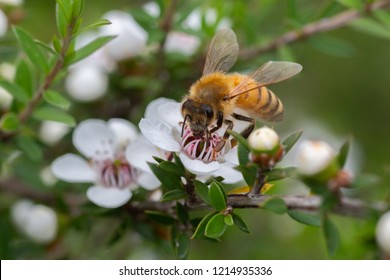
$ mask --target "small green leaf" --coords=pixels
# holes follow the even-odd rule
[[[226,131],[231,135],[242,145],[249,151],[250,149],[250,147],[247,140],[240,134],[234,131],[230,130]]]
[[[198,196],[207,204],[211,206],[211,202],[209,196],[209,189],[206,184],[202,183],[201,181],[195,180],[194,181],[195,187],[195,191]]]
[[[17,116],[14,112],[9,112],[0,117],[0,126],[1,130],[8,133],[13,132],[18,129],[20,124],[19,120]]]
[[[153,156],[153,159],[158,163],[164,162],[165,160],[156,156]]]
[[[343,57],[348,57],[354,54],[356,51],[355,47],[353,45],[346,41],[332,36],[326,35],[321,35],[310,38],[309,41],[310,45],[322,53],[334,56]]]
[[[187,195],[184,189],[174,189],[167,192],[162,196],[161,200],[162,202],[166,202],[176,200],[185,198]]]
[[[65,110],[69,109],[70,105],[71,105],[69,101],[59,93],[55,91],[51,90],[46,90],[48,91],[45,91],[43,96],[45,100],[46,101],[50,104]]]
[[[74,0],[72,4],[73,4],[72,11],[72,16],[75,17],[79,17],[81,14],[83,10],[84,6],[84,0]]]
[[[79,32],[80,33],[93,29],[95,29],[95,28],[107,25],[109,25],[112,23],[109,20],[105,19],[101,19],[97,21],[90,25],[86,27],[81,29]]]
[[[218,213],[217,211],[213,211],[209,213],[204,217],[202,219],[199,223],[194,233],[191,238],[192,239],[196,238],[200,238],[204,237],[206,227],[211,218]]]
[[[179,168],[183,171],[183,173],[186,171],[184,166],[179,156],[175,153],[173,153],[174,161]]]
[[[175,247],[175,251],[178,258],[181,259],[186,259],[188,255],[190,246],[190,240],[188,236],[184,233],[179,233],[176,237]]]
[[[303,211],[297,210],[288,210],[287,212],[290,217],[300,223],[313,226],[320,227],[322,224],[322,220],[321,215],[317,214],[308,213]]]
[[[338,230],[331,220],[327,217],[324,220],[323,229],[326,241],[328,252],[331,257],[334,256],[340,244],[340,238]]]
[[[175,219],[172,217],[163,213],[156,211],[148,210],[144,212],[154,221],[160,224],[165,225],[172,225],[175,223]]]
[[[287,212],[287,207],[283,199],[277,198],[274,198],[267,200],[264,206],[264,209],[266,209],[274,213],[279,214],[283,214]]]
[[[256,176],[257,168],[255,165],[250,165],[249,154],[249,150],[245,146],[240,143],[239,142],[238,149],[238,158],[240,165],[236,167],[237,171],[238,169],[242,174],[246,183],[249,185],[247,186],[252,186],[254,182]]]
[[[45,121],[53,121],[62,123],[72,127],[76,125],[76,120],[70,115],[62,111],[57,110],[53,108],[47,107],[40,107],[42,108],[37,108],[33,113],[33,117],[38,120]]]
[[[337,0],[340,4],[348,8],[360,10],[363,10],[364,5],[362,0]]]
[[[49,68],[47,62],[47,60],[44,54],[41,49],[34,41],[34,40],[29,33],[20,27],[14,26],[12,27],[13,31],[18,41],[25,53],[32,63],[32,64],[37,66],[41,70],[47,73]]]
[[[154,175],[158,178],[165,190],[183,189],[183,186],[181,180],[175,175],[171,173],[170,173],[158,166],[158,164],[152,163],[148,163],[149,166]]]
[[[341,147],[337,156],[337,160],[340,167],[342,167],[345,165],[350,148],[351,142],[352,141],[351,138],[350,138],[345,141],[345,142]]]
[[[225,224],[224,218],[225,216],[221,213],[214,215],[209,221],[206,226],[205,231],[205,235],[210,238],[216,239],[220,237],[225,231],[227,227],[226,222]]]
[[[17,146],[22,150],[29,159],[33,161],[38,162],[42,160],[43,154],[41,149],[39,146],[32,138],[24,136],[18,136],[16,139]]]
[[[229,214],[224,217],[224,221],[226,225],[230,226],[234,225],[234,221],[232,216],[233,215]]]
[[[295,132],[289,135],[288,137],[283,140],[282,145],[283,145],[285,154],[287,154],[290,150],[295,144],[298,140],[302,134],[304,132],[301,130],[296,132]]]
[[[212,182],[211,184],[208,192],[210,200],[211,205],[215,210],[220,211],[226,209],[226,205],[227,201],[225,192],[219,184],[215,182]]]
[[[179,166],[175,163],[168,161],[164,161],[158,164],[159,167],[168,172],[176,175],[180,177],[182,176],[184,177],[185,175],[182,169],[178,167]]]
[[[381,182],[381,178],[379,176],[372,174],[356,174],[358,175],[354,176],[353,181],[350,186],[355,189],[366,188],[372,188],[376,186]]]
[[[388,11],[382,10],[375,10],[377,11],[372,11],[376,19],[377,19],[383,24],[386,26],[390,26],[390,13]]]
[[[238,215],[234,213],[232,215],[234,223],[240,230],[248,234],[250,234],[251,233],[247,225],[243,219]]]
[[[390,29],[388,29],[373,19],[369,18],[358,18],[360,19],[356,19],[349,24],[355,29],[361,32],[380,38],[389,40],[390,38]]]
[[[267,182],[275,181],[285,179],[289,177],[293,176],[297,174],[297,168],[295,167],[287,167],[285,168],[276,168],[267,173]]]
[[[29,99],[29,95],[28,94],[23,88],[18,85],[5,80],[0,80],[0,87],[4,88],[7,92],[8,92],[18,101],[22,103],[27,103]]]
[[[103,36],[94,40],[88,44],[72,53],[67,56],[65,60],[66,60],[66,64],[69,65],[81,60],[87,57],[100,48],[109,42],[117,36]]]
[[[15,84],[19,85],[27,94],[29,98],[31,98],[33,94],[33,76],[34,76],[30,67],[26,62],[25,59],[19,59],[16,65],[15,82]]]
[[[177,216],[182,224],[187,224],[189,221],[189,215],[187,210],[180,202],[176,202],[176,210]]]

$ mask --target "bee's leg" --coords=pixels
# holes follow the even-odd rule
[[[227,126],[227,128],[223,136],[223,139],[219,142],[215,148],[215,151],[218,152],[224,147],[227,140],[230,136],[230,134],[226,131],[231,130],[232,130],[234,124],[231,120],[225,119],[224,122]]]
[[[245,121],[250,123],[248,127],[247,127],[241,132],[239,133],[245,138],[246,138],[251,134],[254,129],[255,125],[255,120],[252,118],[241,115],[234,113],[233,112],[232,117],[233,117],[238,120]]]
[[[210,134],[214,132],[220,128],[222,126],[223,122],[223,114],[220,110],[220,112],[218,112],[217,122],[216,126],[212,128],[209,132],[210,132]]]

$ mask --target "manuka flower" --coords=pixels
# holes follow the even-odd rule
[[[221,140],[226,127],[223,127],[210,135],[209,139],[194,137],[191,130],[186,125],[181,136],[183,118],[181,114],[181,103],[165,98],[160,98],[150,103],[146,110],[145,117],[140,122],[139,126],[142,133],[153,145],[166,152],[174,152],[178,153],[181,160],[186,169],[200,177],[221,176],[225,178],[225,183],[234,183],[243,179],[241,173],[232,168],[238,164],[237,151],[237,147],[232,147],[230,141],[226,141],[225,146],[220,150],[215,148]]]
[[[107,122],[100,120],[91,119],[81,122],[74,131],[73,136],[73,144],[88,160],[74,154],[66,154],[56,159],[51,166],[53,174],[60,179],[69,182],[92,182],[95,184],[87,189],[87,197],[94,203],[100,206],[108,208],[113,208],[121,206],[127,202],[132,196],[132,191],[135,187],[140,186],[148,190],[156,189],[160,184],[151,172],[146,172],[132,165],[127,159],[125,153],[127,146],[133,143],[137,143],[137,147],[142,150],[138,142],[135,141],[139,135],[134,125],[122,119],[112,119]]]

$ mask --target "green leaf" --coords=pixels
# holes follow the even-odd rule
[[[337,161],[340,167],[342,167],[345,165],[350,148],[352,140],[350,139],[352,138],[348,138],[345,142],[341,147],[337,156]]]
[[[373,15],[374,13],[375,18],[379,20],[380,22],[386,26],[390,26],[390,13],[388,11],[382,10],[375,10],[377,11],[372,11]]]
[[[175,153],[173,153],[174,161],[176,164],[183,172],[184,173],[186,172],[185,168],[179,156]]]
[[[73,1],[72,12],[72,16],[75,17],[79,17],[81,14],[83,10],[84,6],[84,0],[75,0]]]
[[[372,19],[368,18],[358,18],[360,19],[356,19],[350,23],[351,26],[358,31],[380,38],[388,40],[390,39],[390,29],[388,29],[376,21]]]
[[[177,216],[179,220],[182,224],[187,224],[189,221],[189,215],[187,210],[180,202],[176,202],[176,210]]]
[[[343,57],[347,57],[353,55],[356,51],[355,47],[351,44],[346,41],[332,36],[326,35],[321,35],[310,38],[309,41],[310,45],[322,53],[334,56]]]
[[[232,215],[234,223],[240,230],[244,232],[249,234],[251,233],[247,225],[243,219],[238,215],[234,213]]]
[[[43,157],[43,155],[42,151],[40,147],[32,138],[24,136],[18,136],[16,139],[17,146],[19,147],[30,160],[37,162],[41,161]]]
[[[293,176],[297,174],[297,168],[295,167],[288,167],[284,168],[277,168],[273,169],[267,173],[267,182],[275,181],[285,179],[289,177]]]
[[[9,112],[0,117],[0,126],[1,130],[8,133],[13,132],[18,129],[20,124],[19,120],[17,116],[14,112]]]
[[[45,100],[46,101],[50,104],[65,110],[68,110],[70,106],[71,105],[69,100],[64,97],[59,93],[55,91],[51,90],[46,90],[48,91],[45,91],[43,96]]]
[[[176,175],[177,176],[181,177],[183,176],[184,178],[185,175],[182,169],[178,167],[179,166],[175,163],[168,161],[164,161],[158,164],[159,167],[168,172]]]
[[[231,135],[242,145],[249,151],[250,149],[250,147],[247,140],[240,134],[234,131],[230,130],[226,131]]]
[[[29,96],[27,92],[21,87],[18,85],[5,80],[0,80],[0,87],[4,88],[4,89],[12,95],[15,99],[16,100],[24,104],[28,102],[29,98]]]
[[[217,211],[213,211],[209,213],[204,217],[202,219],[199,223],[194,233],[191,238],[192,239],[196,238],[200,238],[204,237],[206,227],[211,218],[218,213]]]
[[[340,238],[338,230],[331,220],[327,217],[324,220],[323,229],[327,246],[328,252],[331,257],[334,256],[340,244]]]
[[[81,60],[87,57],[100,48],[109,42],[117,36],[103,36],[94,40],[88,44],[72,53],[67,56],[65,60],[67,65],[69,65]]]
[[[273,198],[268,200],[267,200],[263,208],[268,210],[274,213],[279,214],[283,214],[287,212],[287,207],[283,199],[277,198]]]
[[[302,130],[295,132],[291,134],[286,138],[283,140],[282,145],[283,145],[285,154],[287,154],[290,150],[295,144],[301,136],[303,132]]]
[[[34,65],[35,65],[41,70],[46,73],[48,72],[49,68],[47,62],[47,60],[44,54],[38,44],[35,43],[34,40],[29,33],[20,27],[15,26],[14,25],[12,29],[17,39],[23,50],[32,63]]]
[[[363,10],[364,6],[363,1],[361,0],[337,0],[340,4],[348,8],[360,10]]]
[[[227,227],[227,226],[224,219],[225,216],[221,213],[214,215],[209,221],[206,226],[205,231],[205,235],[210,238],[216,239],[220,237],[225,231]]]
[[[234,225],[234,221],[232,216],[233,215],[229,214],[224,217],[224,221],[226,225],[230,226]]]
[[[356,174],[358,175],[354,176],[353,181],[350,186],[355,189],[366,188],[372,188],[376,186],[381,182],[381,178],[379,176],[372,174]]]
[[[188,255],[190,246],[190,240],[188,236],[184,233],[179,233],[176,237],[175,247],[175,251],[178,258],[181,259],[186,259]]]
[[[80,33],[93,29],[99,27],[107,25],[109,25],[112,23],[109,20],[105,19],[101,19],[97,21],[90,25],[86,27],[81,29],[79,32]]]
[[[226,209],[226,205],[227,201],[226,195],[224,191],[221,186],[217,183],[216,182],[212,182],[211,184],[208,192],[210,200],[211,205],[215,210],[220,211]]]
[[[162,184],[165,189],[168,190],[179,189],[183,189],[183,186],[181,180],[175,175],[171,173],[170,173],[158,166],[158,164],[152,163],[148,163],[148,164],[151,169],[153,173],[159,180]]]
[[[238,149],[238,158],[240,165],[235,168],[241,172],[243,176],[245,181],[248,185],[248,186],[252,186],[256,177],[257,167],[254,165],[250,165],[249,155],[249,151],[245,146],[240,143],[239,142]]]
[[[287,212],[290,217],[300,223],[312,226],[320,227],[322,224],[322,220],[321,215],[317,214],[308,213],[300,210],[288,210]]]
[[[36,108],[32,115],[35,119],[43,121],[53,121],[62,123],[72,127],[76,125],[76,120],[70,115],[62,111],[60,111],[56,109],[48,107],[46,107]]]
[[[61,37],[65,37],[67,34],[68,27],[70,23],[72,15],[71,4],[71,2],[67,0],[56,0],[56,19],[57,29]]]
[[[206,184],[202,183],[201,181],[195,180],[194,181],[195,187],[195,191],[198,196],[207,204],[211,206],[211,201],[209,195],[209,189]]]
[[[26,62],[24,59],[19,59],[16,65],[15,82],[18,86],[22,88],[27,94],[30,99],[33,95],[33,76],[34,76],[30,67]]]
[[[165,160],[156,156],[153,156],[153,159],[158,163],[164,162]]]
[[[175,223],[175,219],[172,217],[163,213],[156,211],[148,210],[144,212],[154,221],[160,224],[170,226],[168,225],[172,225]]]
[[[161,200],[162,202],[166,202],[176,200],[185,198],[187,195],[187,194],[184,189],[174,189],[167,192],[162,196]]]

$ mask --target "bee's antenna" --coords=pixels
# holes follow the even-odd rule
[[[187,113],[184,118],[183,125],[182,123],[181,137],[183,137],[185,124],[186,124],[187,119],[189,116]]]

